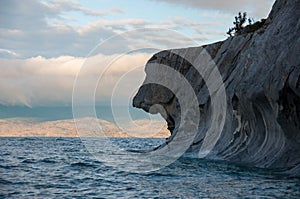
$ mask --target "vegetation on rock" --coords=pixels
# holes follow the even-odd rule
[[[246,12],[243,13],[243,15],[240,11],[236,17],[235,15],[235,21],[233,22],[234,26],[235,27],[229,28],[229,29],[227,33],[230,36],[236,35],[240,35],[248,33],[254,32],[259,29],[262,28],[266,21],[266,19],[262,19],[261,21],[254,22],[254,19],[252,18],[248,18]],[[244,25],[246,24],[247,21],[248,23],[248,25]]]

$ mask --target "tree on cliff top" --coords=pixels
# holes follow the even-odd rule
[[[242,14],[240,11],[236,17],[235,15],[235,21],[233,22],[234,26],[234,27],[229,29],[227,33],[228,35],[232,36],[233,32],[235,34],[233,35],[238,35],[242,34],[242,30],[246,27],[244,26],[247,21],[248,21],[248,24],[251,25],[253,21],[252,19],[248,18],[247,17],[247,13],[245,12]]]
[[[257,30],[258,30],[266,25],[266,19],[261,19],[260,21],[256,21],[256,23],[253,18],[247,18],[247,13],[245,12],[242,14],[240,11],[236,17],[235,15],[235,21],[233,22],[234,26],[235,27],[229,28],[229,29],[227,33],[229,36],[238,35],[255,32]],[[247,26],[246,23],[246,22],[248,22]]]

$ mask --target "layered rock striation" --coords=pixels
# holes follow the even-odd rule
[[[166,65],[180,73],[191,85],[197,97],[201,118],[199,122],[198,130],[188,150],[196,153],[201,149],[204,139],[212,125],[220,125],[211,119],[213,111],[212,100],[213,94],[208,88],[207,80],[212,72],[208,69],[201,74],[195,69],[197,64],[202,65],[209,65],[210,61],[198,59],[203,52],[208,53],[218,69],[220,73],[226,96],[225,114],[225,122],[221,129],[220,136],[212,149],[206,158],[214,158],[227,160],[231,162],[264,168],[281,168],[286,169],[295,174],[300,174],[300,35],[300,0],[277,0],[271,12],[264,25],[254,32],[231,37],[224,41],[205,46],[163,51],[156,54],[149,60],[146,66],[146,81],[140,88],[133,101],[133,106],[149,111],[152,105],[160,104],[167,113],[160,113],[165,117],[172,135],[168,139],[165,145],[173,139],[178,130],[183,112],[176,92],[160,85],[148,84],[147,79],[152,78],[159,73],[150,69],[155,66]],[[174,81],[173,83],[177,89],[181,89],[180,82]],[[169,75],[162,73],[160,79]]]

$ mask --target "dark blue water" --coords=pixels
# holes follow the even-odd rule
[[[93,198],[210,198],[300,198],[299,192],[300,188],[300,179],[277,174],[268,170],[253,169],[231,165],[223,162],[209,161],[187,158],[181,158],[172,164],[158,171],[138,174],[121,171],[116,168],[105,165],[102,160],[98,160],[91,156],[78,138],[0,138],[0,198]],[[130,149],[152,148],[164,140],[157,139],[115,139],[114,142]]]

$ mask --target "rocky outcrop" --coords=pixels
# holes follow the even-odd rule
[[[205,157],[223,159],[232,162],[265,168],[281,168],[288,169],[295,174],[299,175],[300,155],[300,31],[300,0],[277,0],[264,26],[252,33],[231,37],[224,41],[202,47],[198,47],[163,51],[156,54],[149,60],[146,66],[146,80],[139,90],[133,101],[133,106],[149,111],[153,105],[158,104],[162,106],[166,112],[158,110],[167,120],[169,129],[172,134],[165,145],[173,139],[179,128],[183,111],[179,102],[180,100],[175,90],[181,89],[181,82],[174,81],[174,90],[155,84],[148,84],[148,80],[160,74],[160,78],[168,78],[168,74],[159,71],[159,66],[156,72],[152,70],[154,66],[166,65],[180,73],[191,85],[197,97],[199,107],[198,111],[201,116],[197,133],[190,146],[188,151],[197,153],[200,149],[211,125],[219,125],[217,120],[212,121],[213,106],[212,99],[213,94],[206,80],[211,76],[211,70],[204,67],[205,72],[200,75],[196,65],[209,65],[210,61],[198,59],[204,51],[208,53],[218,69],[222,78],[222,82],[226,92],[225,106],[224,110],[226,114],[224,124],[213,148]]]

